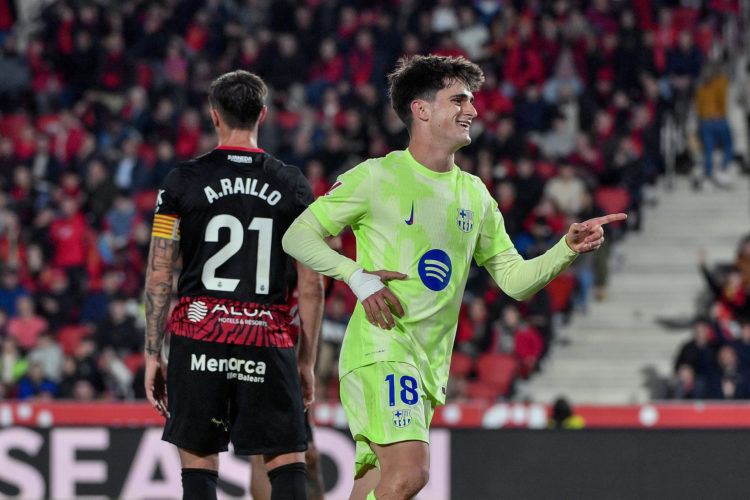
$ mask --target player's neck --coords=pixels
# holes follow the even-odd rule
[[[423,166],[429,169],[440,173],[452,171],[454,164],[454,153],[425,142],[412,140],[408,147],[409,152],[416,161]]]
[[[219,130],[218,133],[218,145],[224,147],[234,147],[241,148],[258,149],[257,138],[257,128],[250,130],[233,129]]]

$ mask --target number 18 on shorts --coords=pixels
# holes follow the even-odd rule
[[[419,440],[428,442],[428,432],[431,419],[434,411],[435,401],[424,392],[419,374],[416,368],[410,364],[398,362],[377,362],[359,368],[345,375],[341,380],[341,399],[353,437],[357,440],[385,444],[408,440]]]

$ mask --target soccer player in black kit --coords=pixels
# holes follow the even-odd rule
[[[291,223],[313,200],[311,188],[299,169],[282,163],[257,147],[257,130],[265,115],[267,88],[260,78],[246,71],[233,71],[214,80],[209,91],[210,113],[218,134],[218,147],[205,155],[183,163],[170,172],[159,190],[146,278],[146,358],[145,386],[148,399],[167,420],[162,438],[178,447],[182,468],[183,500],[215,500],[220,452],[226,450],[230,439],[237,454],[263,455],[272,485],[272,500],[306,498],[304,454],[306,443],[304,412],[314,399],[313,371],[323,306],[323,290],[321,276],[294,261],[282,251],[281,238]],[[297,283],[299,290],[300,337],[297,355],[289,334],[291,317],[287,299]],[[183,262],[178,284],[179,301],[168,320],[173,276],[180,254]],[[168,366],[162,364],[161,351],[167,329],[171,333]]]

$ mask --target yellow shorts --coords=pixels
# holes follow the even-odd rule
[[[361,476],[366,466],[379,467],[378,458],[369,446],[370,442],[381,445],[413,440],[429,442],[429,427],[437,402],[424,391],[420,375],[416,367],[410,364],[401,362],[377,362],[356,369],[346,374],[340,381],[340,397],[356,447],[355,477]]]

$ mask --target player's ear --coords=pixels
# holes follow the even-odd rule
[[[213,108],[210,108],[210,112],[212,120],[214,127],[218,129],[220,125],[220,116],[218,112]]]
[[[267,114],[267,106],[264,105],[259,115],[259,117],[257,123],[258,125],[262,123],[264,120]]]
[[[427,102],[421,99],[416,99],[411,102],[410,109],[415,118],[421,121],[428,121],[430,114],[430,109]]]

